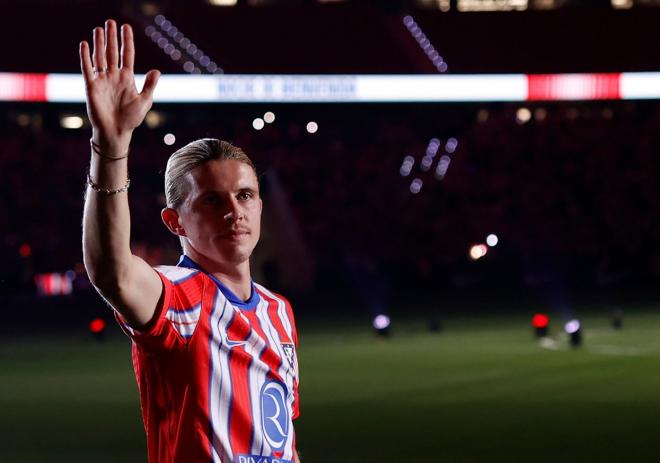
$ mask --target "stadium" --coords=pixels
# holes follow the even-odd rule
[[[147,445],[129,340],[90,281],[84,264],[81,227],[92,131],[77,48],[108,17],[134,28],[137,88],[152,68],[162,72],[151,109],[133,135],[130,151],[131,252],[151,265],[175,265],[181,253],[180,241],[164,227],[159,215],[167,203],[162,184],[169,155],[193,140],[213,136],[240,146],[255,162],[263,204],[260,241],[251,258],[253,280],[287,296],[294,310],[299,337],[300,417],[293,422],[301,462],[645,462],[660,459],[660,441],[655,427],[660,409],[660,305],[657,287],[660,276],[660,64],[654,49],[660,6],[657,0],[194,0],[188,1],[4,0],[0,19],[3,59],[0,68],[0,236],[2,315],[0,350],[0,462],[147,462]]]

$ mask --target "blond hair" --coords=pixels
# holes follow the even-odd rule
[[[181,148],[171,155],[167,163],[165,174],[165,191],[167,207],[176,209],[184,202],[187,192],[185,176],[195,168],[212,160],[236,160],[250,166],[258,178],[255,166],[251,160],[242,149],[235,146],[228,142],[212,138],[206,138],[193,141]]]

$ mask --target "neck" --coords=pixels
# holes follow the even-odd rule
[[[218,262],[207,258],[191,249],[186,249],[185,254],[198,264],[207,272],[213,275],[243,301],[247,301],[250,298],[252,290],[252,285],[249,258],[239,263]]]

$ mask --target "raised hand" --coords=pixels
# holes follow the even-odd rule
[[[134,129],[141,124],[153,101],[153,93],[160,75],[159,71],[153,69],[147,73],[142,91],[138,92],[135,83],[133,66],[135,53],[132,27],[126,24],[121,27],[121,53],[118,46],[117,27],[115,20],[107,20],[104,28],[96,27],[93,32],[94,55],[90,58],[90,48],[86,40],[80,43],[81,70],[85,81],[87,100],[87,110],[93,129],[93,141],[100,145],[101,149],[119,153],[127,150]]]

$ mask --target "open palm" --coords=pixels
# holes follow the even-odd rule
[[[138,93],[135,83],[133,66],[135,53],[132,28],[128,25],[123,25],[121,29],[121,54],[118,45],[116,21],[107,20],[104,29],[100,27],[95,28],[93,34],[94,51],[91,57],[88,42],[81,42],[80,47],[81,68],[85,83],[87,98],[87,110],[94,132],[95,139],[104,145],[128,145],[133,131],[143,120],[153,101],[153,95],[160,73],[154,69],[147,74],[143,89]]]

